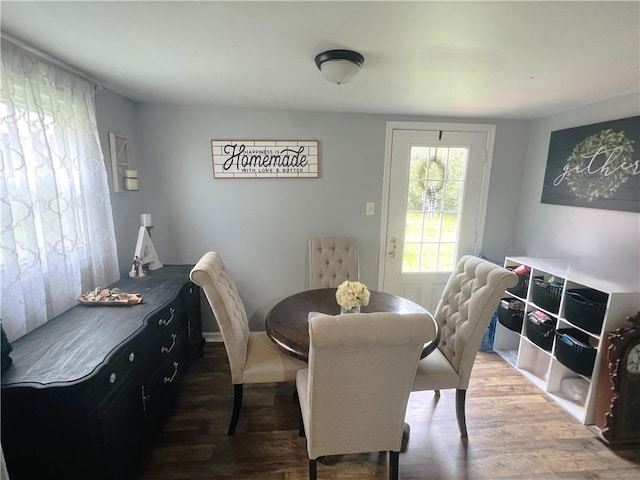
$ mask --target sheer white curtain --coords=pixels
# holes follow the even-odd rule
[[[117,251],[107,177],[96,124],[93,85],[3,40],[1,56],[0,146],[0,237],[1,249],[0,270],[1,320],[9,340],[14,340],[74,305],[81,293],[99,286],[105,286],[118,279]]]

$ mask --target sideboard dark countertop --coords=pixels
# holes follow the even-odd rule
[[[12,480],[46,478],[118,480],[132,478],[161,425],[176,401],[181,381],[190,363],[202,353],[203,342],[200,309],[200,289],[188,279],[192,265],[166,265],[140,278],[124,278],[106,288],[117,287],[128,293],[141,294],[142,303],[128,306],[95,306],[79,304],[13,342],[12,365],[2,375],[1,441],[8,470]]]
[[[160,269],[151,271],[146,277],[124,278],[109,286],[119,288],[128,293],[139,293],[143,299],[140,304],[128,306],[94,306],[79,304],[12,343],[12,366],[2,374],[1,383],[3,387],[28,384],[33,387],[58,383],[70,384],[81,380],[93,372],[110,358],[109,354],[119,345],[137,333],[144,325],[144,320],[159,310],[178,294],[179,287],[187,282],[192,265],[166,265]],[[81,348],[88,345],[92,348]]]

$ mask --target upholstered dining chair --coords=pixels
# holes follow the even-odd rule
[[[434,315],[440,329],[441,337],[438,347],[429,355],[419,362],[413,385],[412,391],[434,390],[439,397],[441,389],[456,389],[456,413],[459,430],[462,438],[468,438],[465,411],[466,391],[469,385],[472,368],[483,337],[504,293],[504,289],[517,285],[517,275],[512,272],[490,262],[477,257],[468,255],[461,258],[448,280]]]
[[[337,287],[346,280],[359,281],[358,239],[351,237],[320,236],[322,237],[313,237],[309,239],[310,288],[333,288]]]
[[[308,368],[298,371],[296,382],[301,412],[301,428],[306,436],[309,461],[309,479],[315,480],[317,476],[317,458],[333,455],[389,451],[389,479],[398,479],[398,467],[406,409],[416,368],[424,343],[435,337],[435,322],[429,313],[378,313],[331,315],[319,313],[309,313],[309,331],[310,343]]]
[[[242,405],[243,384],[275,383],[280,382],[294,382],[297,370],[307,367],[306,363],[292,357],[283,352],[269,339],[264,331],[250,332],[247,315],[233,279],[226,269],[218,252],[210,251],[201,258],[191,271],[190,276],[191,280],[202,288],[214,315],[222,335],[230,366],[234,395],[233,409],[227,435],[234,435]]]

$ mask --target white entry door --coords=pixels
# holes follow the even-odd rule
[[[441,124],[403,124],[389,123],[387,131],[387,153],[384,188],[382,237],[383,245],[381,251],[379,288],[384,291],[400,295],[434,311],[449,276],[460,257],[466,254],[479,254],[485,216],[489,181],[490,163],[495,127],[491,125]]]

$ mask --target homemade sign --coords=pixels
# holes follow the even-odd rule
[[[319,176],[319,154],[318,141],[304,140],[211,140],[214,178],[314,178]]]
[[[640,116],[627,118],[551,132],[549,149],[541,201],[543,203],[567,205],[603,209],[640,212]]]

